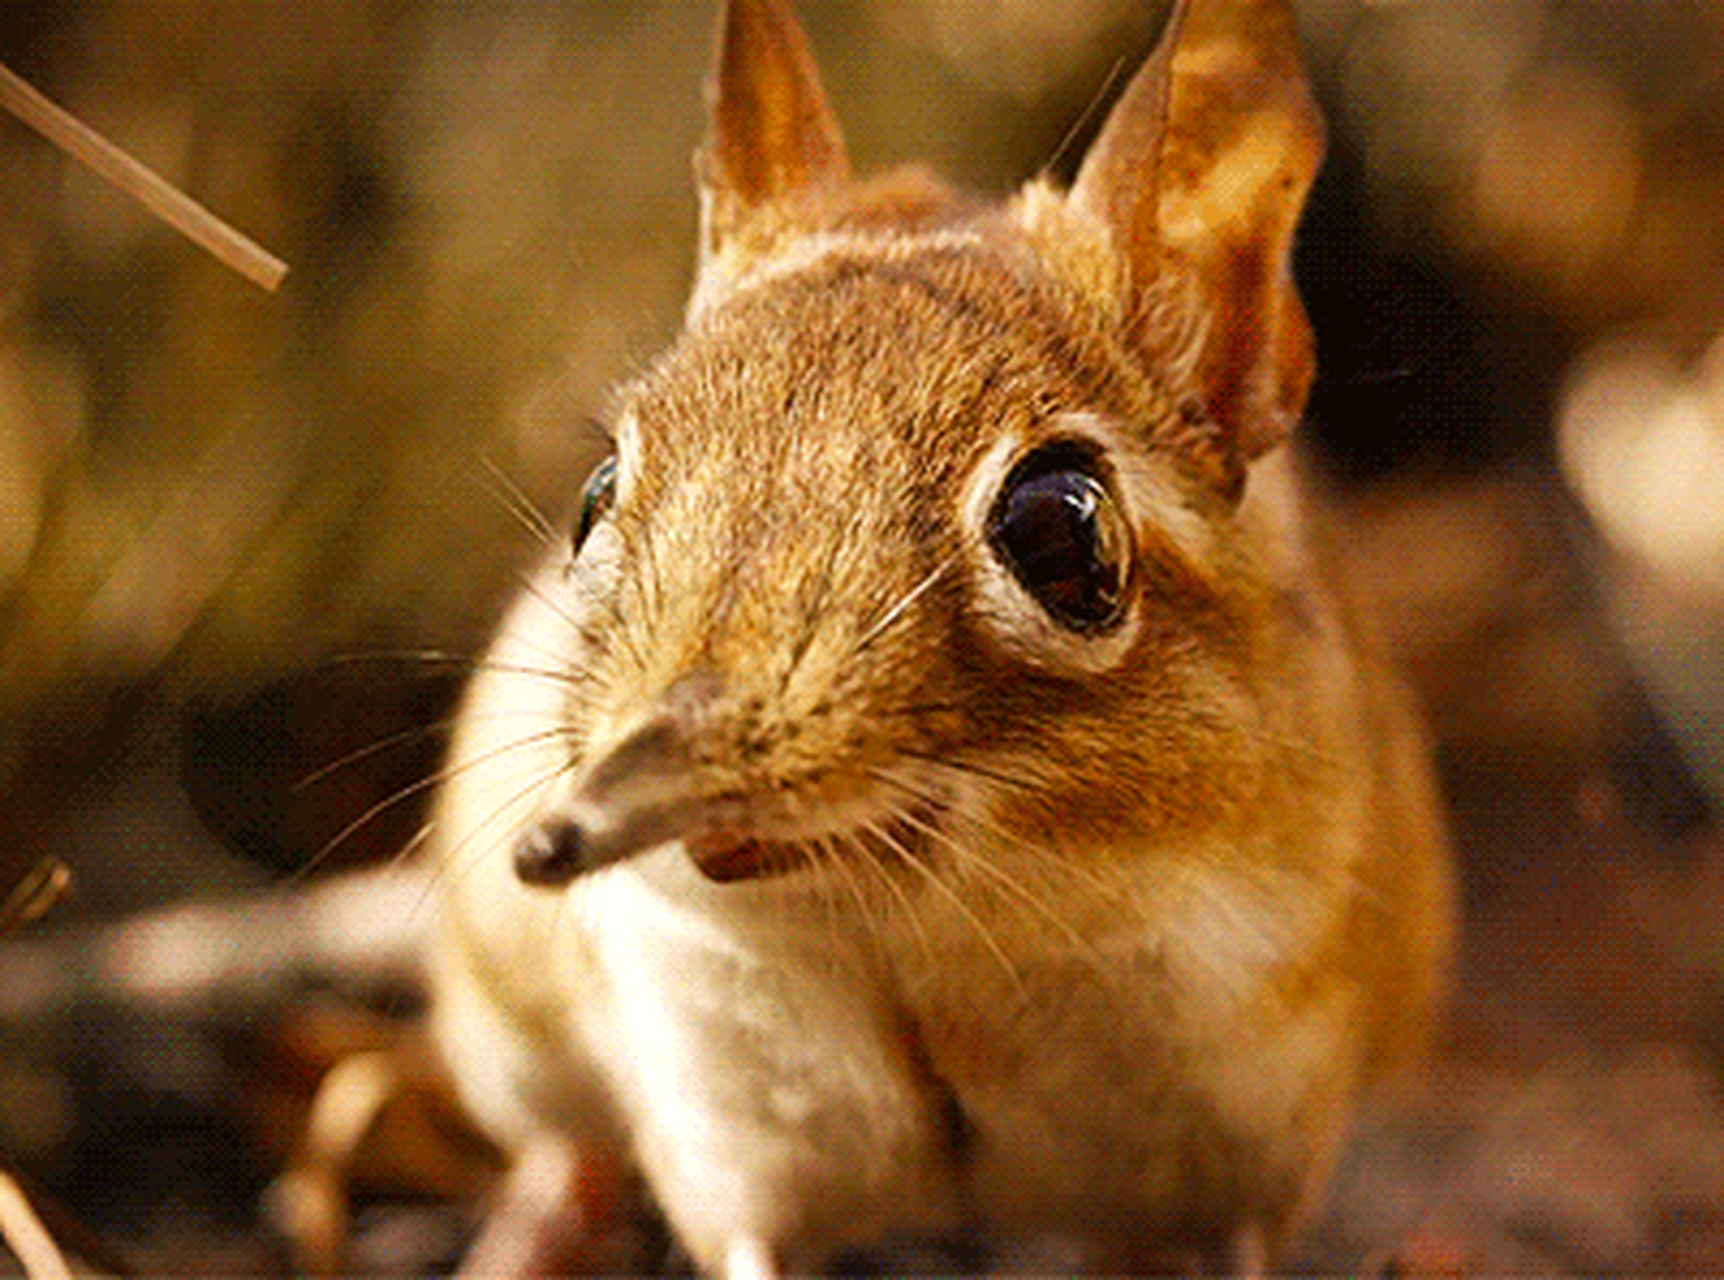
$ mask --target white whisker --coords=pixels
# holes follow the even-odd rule
[[[959,810],[937,796],[897,775],[884,771],[871,771],[871,776],[923,804],[942,811],[948,821],[968,824],[1026,855],[1032,865],[1043,867],[1057,866],[1060,871],[1080,879],[1099,896],[1128,904],[1118,885],[1103,878],[1095,870],[1067,854],[1040,844],[1033,844],[997,821],[969,809]],[[992,775],[954,765],[949,767],[960,777],[994,781]],[[916,757],[925,765],[941,768],[944,763],[932,757]]]
[[[459,857],[486,831],[491,828],[527,797],[543,789],[572,770],[573,764],[561,764],[555,767],[543,770],[526,784],[497,803],[486,817],[463,833],[457,841],[445,850],[441,861],[456,868],[457,883],[479,865],[479,857],[463,860]]]
[[[858,842],[857,852],[861,862],[871,868],[876,878],[882,882],[899,905],[924,957],[931,959],[934,954],[930,938],[913,899],[893,874],[892,869],[884,865]]]
[[[510,515],[542,544],[549,548],[559,537],[551,522],[532,500],[522,487],[488,456],[481,456],[479,462],[496,487],[490,490],[491,494],[501,502]]]
[[[853,651],[859,653],[865,650],[903,616],[914,604],[943,578],[958,561],[958,555],[954,554],[938,565],[919,583],[907,592],[876,621],[854,644]]]
[[[985,949],[997,960],[1012,983],[1021,992],[1027,991],[1027,986],[1019,969],[987,924],[961,896],[930,867],[888,829],[872,822],[868,827],[872,834],[892,849],[911,867],[972,926]]]
[[[948,832],[905,812],[901,821],[949,849],[966,867],[990,880],[1003,892],[1029,910],[1080,949],[1093,950],[1089,943],[1069,922],[1058,915],[1044,900],[1016,878]]]

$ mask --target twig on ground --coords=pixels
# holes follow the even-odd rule
[[[46,859],[14,886],[0,901],[0,936],[21,928],[41,918],[65,895],[72,883],[72,873],[69,866],[57,859]]]
[[[50,1234],[37,1215],[23,1190],[12,1177],[0,1170],[0,1237],[22,1265],[28,1280],[71,1280],[72,1272]]]

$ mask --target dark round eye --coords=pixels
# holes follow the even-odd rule
[[[580,512],[573,541],[574,550],[578,554],[594,528],[609,510],[614,499],[616,480],[616,460],[614,454],[600,462],[588,477],[583,491]]]
[[[1054,446],[1030,455],[1011,472],[993,509],[988,532],[991,547],[1017,579],[1056,621],[1072,631],[1091,633],[1108,629],[1123,615],[1130,542],[1128,526],[1111,491],[1097,474],[1094,457],[1078,446]]]

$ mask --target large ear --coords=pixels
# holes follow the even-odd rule
[[[1315,365],[1310,328],[1290,275],[1293,234],[1323,152],[1323,125],[1308,89],[1289,0],[1177,0],[1164,40],[1115,108],[1079,173],[1069,199],[1107,223],[1117,250],[1127,258],[1141,341],[1168,325],[1165,307],[1183,308],[1175,327],[1195,335],[1194,372],[1206,409],[1245,459],[1259,456],[1285,438],[1303,411]]]
[[[702,251],[705,258],[716,256],[756,212],[809,190],[843,183],[850,174],[843,138],[828,104],[806,37],[786,0],[724,0],[715,63],[708,84],[708,128],[697,166],[702,198]]]

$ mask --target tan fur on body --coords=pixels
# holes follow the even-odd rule
[[[470,1105],[503,1142],[526,1152],[551,1137],[639,1170],[679,1238],[702,1268],[819,1264],[837,1251],[920,1230],[1075,1240],[1092,1266],[1227,1252],[1244,1232],[1279,1243],[1323,1177],[1360,1088],[1419,1049],[1446,956],[1450,908],[1440,825],[1417,726],[1325,577],[1321,527],[1285,454],[1263,458],[1294,424],[1310,378],[1310,340],[1285,259],[1321,144],[1282,2],[1190,0],[1110,121],[1069,196],[1036,183],[1003,209],[971,206],[916,172],[856,184],[801,34],[779,0],[732,0],[723,26],[703,173],[703,260],[684,336],[623,399],[615,500],[574,560],[555,555],[514,609],[470,694],[439,816],[438,1030]],[[1017,464],[1065,441],[1091,460],[1130,531],[1122,617],[1094,630],[1064,626],[1035,601],[989,542],[988,525]],[[522,843],[592,855],[549,887],[520,881]]]

